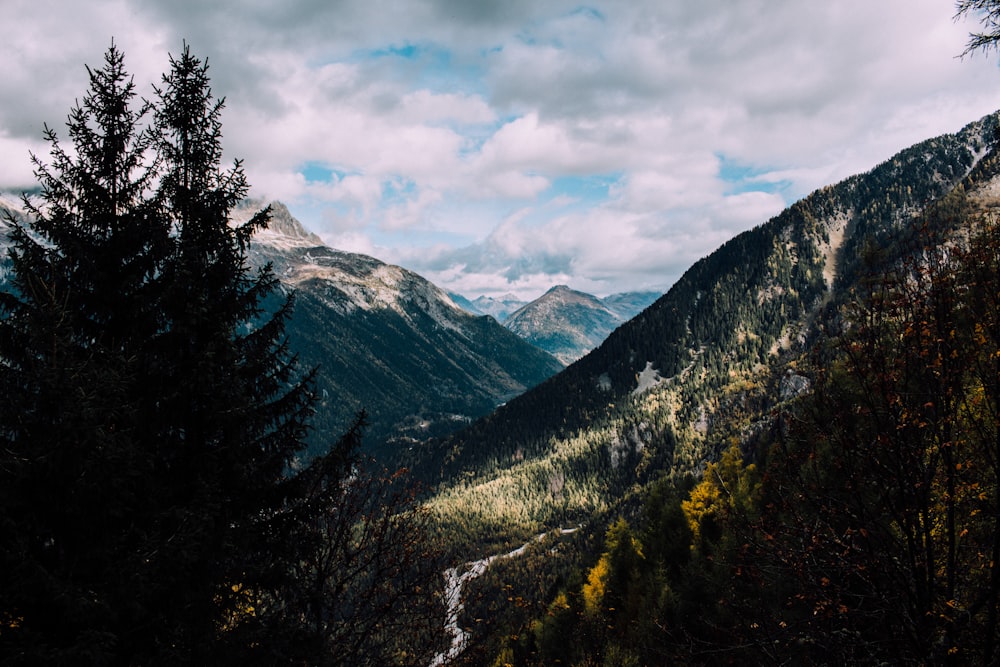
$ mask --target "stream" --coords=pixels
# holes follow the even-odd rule
[[[429,667],[441,667],[460,655],[465,649],[468,643],[470,633],[459,625],[459,617],[464,610],[463,587],[470,581],[484,574],[490,565],[497,561],[521,556],[534,543],[539,542],[555,531],[561,536],[577,532],[581,526],[573,528],[566,528],[540,533],[521,546],[507,553],[492,556],[449,568],[442,573],[445,579],[445,596],[447,610],[444,627],[451,640],[449,648],[436,656],[431,662]]]

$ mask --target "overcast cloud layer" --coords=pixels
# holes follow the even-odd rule
[[[0,190],[33,186],[28,150],[48,154],[41,138],[43,123],[61,129],[71,105],[87,89],[85,63],[97,67],[113,38],[144,95],[187,41],[196,55],[209,58],[214,92],[228,101],[223,118],[227,156],[243,158],[255,196],[281,199],[304,224],[334,247],[365,253],[415,270],[441,286],[471,296],[511,292],[532,299],[556,283],[602,295],[631,289],[667,289],[692,262],[816,188],[869,169],[911,143],[959,128],[1000,107],[1000,77],[994,57],[959,58],[974,23],[954,22],[952,0],[653,0],[570,2],[559,0],[302,0],[171,0],[5,0],[0,57]]]

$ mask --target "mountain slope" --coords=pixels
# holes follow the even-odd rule
[[[736,237],[690,268],[656,303],[612,333],[603,344],[559,374],[426,452],[433,463],[425,470],[443,481],[434,505],[444,518],[459,516],[463,526],[483,525],[479,540],[506,525],[512,543],[534,530],[567,521],[593,521],[634,496],[651,479],[697,471],[732,439],[752,431],[762,409],[752,388],[781,381],[788,361],[807,347],[818,331],[814,324],[831,302],[850,290],[872,252],[892,247],[924,205],[946,195],[967,178],[985,178],[973,169],[983,165],[997,125],[997,116],[988,116],[957,133],[922,142],[871,170],[815,192],[767,222]]]
[[[488,317],[475,317],[458,308],[444,292],[415,273],[366,256],[337,251],[324,246],[318,237],[307,233],[282,204],[274,203],[271,227],[256,235],[249,254],[253,264],[271,263],[284,286],[295,290],[296,304],[288,329],[290,344],[305,366],[318,366],[319,413],[314,421],[317,443],[339,435],[359,410],[366,410],[369,424],[367,442],[375,450],[386,453],[409,440],[449,432],[556,373],[562,366],[552,357],[521,340]]]
[[[285,290],[295,290],[295,307],[287,328],[290,347],[306,368],[318,366],[317,385],[320,401],[312,425],[311,442],[320,449],[343,434],[358,412],[365,409],[368,417],[365,445],[373,454],[390,455],[410,440],[449,433],[549,377],[563,367],[555,358],[518,338],[490,317],[470,315],[456,306],[444,292],[416,274],[366,256],[336,251],[324,246],[320,238],[307,232],[281,203],[273,203],[271,226],[255,235],[248,254],[252,264],[261,266],[270,261]],[[0,207],[21,218],[21,204],[15,196],[1,195]],[[234,211],[234,222],[246,221],[259,206],[247,205]]]
[[[566,364],[573,362],[598,345],[625,319],[594,296],[560,285],[553,288],[537,299],[513,312],[504,322],[504,326],[529,342],[549,352]]]

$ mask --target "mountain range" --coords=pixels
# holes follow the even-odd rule
[[[659,297],[662,293],[649,291],[620,293],[601,298],[559,284],[531,302],[522,301],[512,294],[499,297],[480,296],[472,301],[458,294],[449,294],[460,307],[474,314],[488,314],[524,339],[549,352],[567,365],[577,360],[598,345],[619,325],[635,316]]]
[[[270,227],[257,232],[249,248],[249,263],[258,267],[270,263],[285,292],[295,292],[295,306],[286,330],[290,348],[305,368],[316,367],[319,402],[312,423],[311,448],[318,451],[337,440],[362,410],[366,413],[366,448],[370,453],[392,459],[396,450],[407,448],[411,441],[451,432],[556,373],[564,366],[553,356],[516,336],[490,317],[473,315],[458,307],[446,293],[418,275],[367,256],[334,250],[325,246],[319,237],[306,231],[281,202],[272,202]],[[17,196],[0,195],[0,208],[19,218],[24,216]],[[264,205],[260,202],[247,202],[234,212],[233,223],[243,222]]]
[[[529,305],[511,298],[505,302],[512,308],[517,305],[522,315],[502,327],[493,316],[471,314],[477,307],[467,300],[460,308],[452,297],[418,275],[367,256],[333,250],[302,226],[281,202],[272,202],[270,227],[255,234],[249,253],[250,262],[258,267],[270,262],[286,291],[294,291],[297,303],[287,329],[291,347],[306,367],[318,367],[317,385],[320,401],[313,423],[313,449],[321,449],[341,432],[362,409],[367,415],[368,451],[392,457],[392,451],[422,439],[451,433],[550,376],[600,341],[614,327],[657,295],[642,293],[608,297],[618,310],[611,310],[594,297],[578,293],[575,300],[590,303],[597,315],[566,317],[568,288],[556,288]],[[249,218],[264,202],[247,202],[234,212],[234,224]],[[8,194],[0,198],[1,207],[21,217],[19,198]],[[483,297],[476,300],[480,305],[501,304],[505,301]],[[569,353],[565,338],[577,342]],[[547,309],[551,317],[538,317],[539,310]],[[567,331],[570,321],[578,328]]]
[[[482,295],[472,300],[453,294],[460,306],[474,314],[489,315],[495,318],[498,322],[502,323],[515,311],[528,303],[512,294],[508,294],[497,297]]]
[[[698,469],[718,446],[711,436],[734,386],[768,372],[812,337],[820,309],[852,284],[868,246],[889,243],[910,216],[960,183],[985,155],[996,120],[991,115],[952,135],[941,136],[909,148],[871,171],[817,191],[760,226],[738,236],[696,264],[665,294],[644,310],[657,294],[621,294],[601,299],[559,285],[529,304],[510,298],[455,299],[416,274],[367,256],[330,249],[294,219],[281,203],[272,203],[272,225],[254,238],[249,257],[257,266],[270,262],[286,288],[295,290],[297,304],[287,332],[304,366],[317,366],[321,401],[315,422],[316,447],[338,435],[360,409],[367,412],[371,450],[391,453],[438,436],[414,455],[435,480],[445,480],[459,469],[486,480],[527,462],[601,455],[617,470],[626,459],[646,471],[653,457],[669,471]],[[17,198],[5,196],[0,205],[17,213]],[[577,448],[585,441],[587,453],[565,454],[568,443]],[[475,316],[466,309],[492,312],[492,316]]]
[[[256,234],[250,248],[250,262],[259,266],[270,262],[284,287],[295,291],[296,304],[287,330],[291,346],[306,367],[318,367],[317,386],[321,398],[314,424],[317,446],[340,434],[361,409],[367,413],[369,451],[385,455],[416,440],[452,431],[560,371],[563,365],[550,355],[524,341],[489,317],[474,316],[459,308],[445,292],[417,274],[364,255],[330,249],[294,219],[283,204],[272,201],[270,226]],[[257,207],[248,204],[234,217],[247,216]]]

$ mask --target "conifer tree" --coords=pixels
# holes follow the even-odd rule
[[[32,220],[30,227],[13,224],[11,290],[2,295],[0,329],[0,384],[4,397],[0,410],[0,597],[3,601],[0,648],[27,661],[61,663],[85,656],[96,662],[113,652],[132,616],[143,555],[149,545],[143,532],[133,528],[135,508],[144,502],[144,480],[151,470],[150,452],[134,446],[138,397],[135,390],[147,341],[163,327],[156,305],[160,262],[168,251],[168,236],[150,189],[156,166],[149,135],[141,128],[149,107],[134,108],[135,87],[123,68],[122,54],[112,45],[101,70],[88,70],[91,88],[67,119],[73,150],[64,150],[53,130],[46,128],[53,161],[51,167],[33,157],[42,192],[39,205],[24,201]]]
[[[102,69],[90,72],[90,89],[69,117],[70,151],[46,128],[53,164],[34,158],[42,193],[23,224],[12,219],[11,281],[0,295],[0,523],[0,661],[27,664],[381,664],[424,660],[440,648],[434,642],[443,613],[434,598],[440,567],[428,536],[428,518],[395,475],[388,484],[360,469],[358,455],[364,415],[326,453],[306,463],[299,460],[313,407],[313,372],[299,372],[283,331],[292,306],[269,266],[253,270],[246,255],[252,234],[269,220],[266,208],[241,225],[231,225],[231,213],[249,190],[240,163],[221,168],[221,101],[212,97],[206,65],[184,48],[150,102],[138,103],[120,51],[112,45]]]
[[[968,42],[963,55],[968,55],[980,50],[985,51],[996,49],[1000,39],[1000,3],[996,0],[956,0],[955,4],[956,10],[956,19],[973,14],[977,15],[984,31],[970,33]]]
[[[294,456],[304,445],[306,422],[312,408],[312,373],[297,376],[295,358],[288,352],[284,329],[292,298],[281,298],[270,266],[253,272],[247,263],[247,248],[254,231],[268,224],[269,210],[259,211],[246,225],[229,226],[231,210],[247,196],[248,184],[238,161],[228,170],[221,169],[221,102],[211,95],[207,67],[185,47],[156,91],[154,127],[156,150],[163,162],[158,193],[173,242],[161,276],[161,311],[167,327],[152,345],[155,364],[147,381],[153,395],[146,404],[145,439],[155,444],[158,490],[170,511],[155,518],[171,541],[162,554],[166,573],[161,582],[183,577],[183,584],[166,586],[163,597],[181,621],[176,630],[178,645],[220,648],[213,623],[221,616],[230,627],[251,617],[241,613],[251,592],[286,575],[286,536],[278,528],[289,486],[286,474]]]

